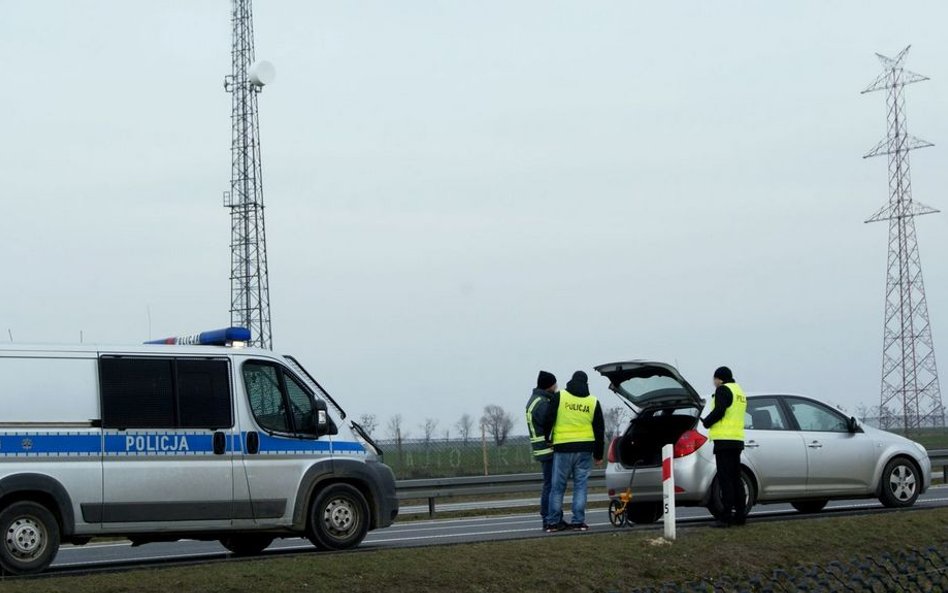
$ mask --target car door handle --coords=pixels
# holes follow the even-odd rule
[[[760,446],[757,442],[752,440],[753,441],[748,441],[745,445],[746,448],[757,448]]]
[[[814,449],[823,447],[823,445],[817,441],[814,441],[807,445],[810,448],[814,448]]]

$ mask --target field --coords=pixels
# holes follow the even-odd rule
[[[948,541],[948,508],[855,517],[840,517],[751,524],[742,529],[716,530],[704,527],[680,528],[678,541],[668,546],[654,531],[602,529],[585,535],[549,535],[539,539],[408,549],[380,550],[346,554],[312,554],[251,560],[233,560],[192,567],[141,570],[88,576],[10,581],[0,584],[0,591],[31,593],[62,591],[85,593],[190,591],[194,592],[337,591],[376,593],[389,590],[455,593],[461,592],[554,591],[589,592],[620,591],[669,581],[686,582],[701,578],[742,577],[805,564],[847,560],[858,555],[925,547]]]

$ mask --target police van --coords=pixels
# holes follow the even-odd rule
[[[51,563],[62,541],[82,545],[97,536],[125,536],[135,544],[183,539],[217,540],[237,555],[261,553],[276,537],[307,536],[318,549],[340,550],[358,545],[369,530],[390,526],[398,513],[394,476],[371,437],[354,421],[344,425],[345,412],[295,358],[245,346],[251,336],[245,328],[226,329],[130,347],[0,345],[0,556],[0,568],[9,575],[41,571]]]

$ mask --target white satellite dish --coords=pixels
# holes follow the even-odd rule
[[[249,79],[255,86],[262,87],[273,82],[275,78],[275,67],[268,61],[262,60],[254,63],[251,68],[249,74]]]

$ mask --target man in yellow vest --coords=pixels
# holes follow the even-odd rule
[[[585,521],[587,495],[587,483],[594,459],[597,466],[602,464],[604,437],[604,422],[601,407],[596,397],[589,393],[587,374],[582,371],[576,371],[564,390],[554,395],[551,402],[549,416],[546,424],[551,427],[551,440],[553,447],[553,478],[549,504],[549,513],[546,519],[546,532],[551,533],[570,528],[586,532],[589,528]],[[572,520],[570,524],[564,523],[562,506],[568,478],[571,473],[573,477]]]
[[[541,463],[543,481],[540,500],[540,512],[543,523],[543,530],[547,528],[546,518],[549,510],[548,505],[552,479],[553,454],[552,443],[548,440],[550,429],[545,423],[549,414],[549,409],[553,395],[557,392],[557,386],[556,377],[551,373],[541,370],[538,375],[536,387],[533,391],[526,405],[526,418],[534,459]]]
[[[717,470],[717,481],[722,491],[723,516],[719,517],[714,527],[728,527],[734,525],[744,525],[746,518],[746,497],[741,475],[741,453],[744,448],[744,428],[747,400],[742,388],[735,382],[732,371],[725,365],[714,371],[713,380],[716,389],[712,399],[712,410],[702,421],[703,425],[709,429],[709,437],[714,443],[714,452]]]

